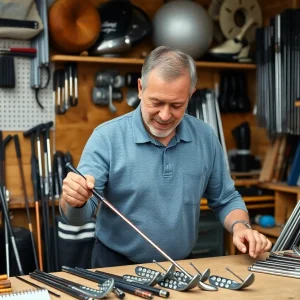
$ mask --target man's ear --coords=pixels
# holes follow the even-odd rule
[[[140,78],[138,78],[138,96],[141,100],[142,96],[142,83]]]
[[[191,98],[192,96],[196,90],[196,89],[195,87],[190,96]]]

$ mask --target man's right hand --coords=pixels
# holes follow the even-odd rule
[[[85,175],[86,180],[81,176],[73,172],[69,172],[63,182],[62,190],[61,205],[64,211],[65,206],[65,202],[69,204],[70,206],[75,207],[81,207],[85,205],[85,204],[92,195],[92,191],[91,191],[94,187],[95,180],[93,176]]]

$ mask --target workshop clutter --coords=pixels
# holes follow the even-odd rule
[[[16,84],[15,76],[14,57],[26,57],[31,59],[30,82],[30,87],[35,90],[35,97],[38,105],[42,110],[44,107],[40,101],[38,94],[40,89],[44,89],[48,86],[50,79],[49,52],[47,5],[46,0],[42,0],[37,2],[33,0],[26,0],[22,1],[0,1],[1,6],[0,23],[0,38],[30,41],[30,47],[6,47],[0,49],[0,88],[15,88]],[[41,75],[47,75],[42,81],[44,76]]]
[[[50,122],[38,124],[23,133],[23,137],[29,139],[31,146],[30,164],[31,170],[31,180],[35,209],[36,232],[33,231],[26,181],[23,168],[22,153],[18,135],[7,135],[4,139],[0,130],[0,154],[1,159],[0,170],[0,196],[4,229],[2,237],[3,253],[1,266],[5,267],[7,275],[22,275],[31,271],[37,268],[48,271],[59,271],[58,258],[59,260],[56,219],[56,201],[61,197],[62,187],[63,180],[68,172],[65,167],[66,163],[73,161],[70,152],[55,151],[54,156],[51,147],[50,138],[53,121]],[[10,199],[9,187],[6,183],[5,155],[7,147],[13,140],[18,162],[21,186],[25,205],[29,230],[19,227],[12,227],[8,206]],[[10,243],[12,243],[13,256],[10,250]],[[34,237],[36,233],[37,247]]]
[[[8,293],[12,291],[11,285],[11,281],[8,278],[7,274],[4,274],[0,275],[0,294],[3,293]]]
[[[104,70],[96,73],[94,81],[95,81],[95,85],[92,92],[92,100],[94,104],[102,106],[108,106],[110,112],[115,113],[117,110],[116,106],[113,103],[113,101],[121,102],[124,98],[123,91],[125,92],[125,98],[128,105],[133,108],[137,107],[140,101],[138,97],[138,78],[140,78],[140,73],[129,72],[123,75],[119,73],[119,71],[115,69],[110,69],[108,70]]]
[[[296,254],[300,255],[300,251],[297,252],[297,248],[294,248],[300,245],[300,221],[299,223],[300,217],[300,201],[298,201],[298,202],[284,226],[282,231],[281,232],[272,249],[272,251],[279,251],[293,249],[296,253]]]
[[[60,53],[79,53],[87,49],[95,43],[101,31],[101,23],[100,16],[95,6],[90,1],[72,0],[60,0],[55,2],[50,6],[48,15],[49,21],[49,31],[51,43]]]
[[[300,279],[300,274],[299,270],[300,264],[300,250],[298,246],[294,245],[292,248],[293,251],[271,252],[269,256],[264,260],[257,260],[255,263],[248,267],[249,271],[268,274],[272,275],[289,277],[296,278]]]
[[[251,104],[250,99],[248,95],[248,86],[245,72],[241,71],[224,71],[226,72],[221,72],[220,77],[220,86],[218,100],[221,113],[246,113],[251,111]]]
[[[71,107],[77,106],[78,102],[78,86],[77,63],[66,63],[63,68],[56,69],[53,74],[53,94],[55,105],[55,113],[59,115],[65,114]]]
[[[88,1],[57,0],[49,7],[49,25],[50,41],[53,47],[61,53],[83,55],[112,57],[127,56],[130,51],[143,42],[151,44],[155,47],[162,45],[178,49],[190,55],[195,59],[226,61],[246,63],[252,61],[251,54],[251,46],[255,39],[255,31],[262,23],[262,16],[260,6],[256,0],[251,0],[249,6],[240,1],[232,1],[226,0],[211,1],[208,11],[198,2],[181,0],[169,1],[161,6],[152,16],[142,7],[134,4],[130,1],[117,0],[113,1],[105,1],[95,6]],[[150,50],[147,45],[142,52],[136,53],[137,57],[144,58]]]
[[[230,169],[227,153],[224,135],[219,105],[218,100],[218,89],[214,90],[210,89],[197,89],[191,97],[186,111],[189,114],[203,121],[211,126],[219,139],[225,154],[225,158],[228,170]]]
[[[0,0],[1,7],[0,22],[0,39],[5,38],[27,40],[31,39],[37,36],[44,28],[43,21],[40,15],[39,8],[34,0],[22,0],[10,1]]]
[[[271,18],[268,26],[259,28],[256,32],[257,89],[257,119],[259,126],[266,128],[268,134],[271,139],[278,138],[285,134],[300,136],[299,115],[299,108],[294,103],[300,99],[299,86],[299,79],[300,74],[299,61],[299,52],[293,50],[299,48],[299,40],[298,35],[300,23],[300,11],[297,9],[287,9]]]

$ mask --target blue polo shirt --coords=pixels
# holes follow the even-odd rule
[[[83,151],[78,168],[81,173],[95,176],[95,188],[103,192],[107,200],[111,203],[146,235],[173,259],[182,259],[189,255],[197,240],[201,197],[206,197],[210,208],[216,213],[222,223],[229,212],[235,209],[242,209],[246,211],[245,204],[240,195],[234,188],[234,184],[226,168],[223,151],[218,139],[210,126],[203,122],[186,114],[177,128],[177,133],[166,147],[151,137],[143,125],[140,106],[136,110],[102,124],[96,128],[90,137]],[[97,212],[96,235],[106,246],[126,256],[134,262],[141,263],[150,262],[154,259],[158,261],[165,260],[163,256],[117,215],[108,208],[103,203]],[[75,225],[82,225],[90,219],[98,207],[98,202],[91,198],[83,208],[76,209],[69,206],[65,218],[68,223]]]

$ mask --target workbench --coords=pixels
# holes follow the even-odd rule
[[[300,280],[298,279],[259,273],[255,273],[255,282],[246,289],[239,291],[234,291],[221,288],[217,291],[203,291],[197,287],[187,292],[178,292],[171,290],[169,299],[183,300],[204,299],[213,299],[224,300],[231,299],[247,300],[245,299],[253,300],[258,299],[267,300],[300,299]],[[257,259],[264,259],[270,254],[266,253],[254,259],[245,254],[230,256],[216,257],[196,259],[177,261],[178,264],[193,275],[197,272],[188,264],[191,262],[202,272],[209,267],[211,271],[211,275],[219,275],[239,282],[240,281],[224,268],[227,267],[240,277],[244,279],[249,275],[248,266],[252,265]],[[118,275],[130,274],[133,275],[135,274],[134,270],[137,265],[130,265],[128,266],[121,266],[101,269],[101,271],[112,273]],[[57,272],[52,274],[92,287],[97,287],[97,283],[63,272]],[[74,299],[72,297],[32,279],[27,275],[23,277],[37,284],[62,295],[60,298],[51,296],[51,300],[60,300]],[[12,287],[14,291],[18,291],[26,289],[31,289],[32,287],[16,278],[10,277]],[[160,267],[153,263],[142,265],[161,271]],[[126,294],[125,300],[142,299],[142,298],[128,294]],[[118,299],[112,292],[106,299]],[[166,268],[171,265],[168,261],[160,264]],[[165,299],[156,296],[153,299]]]

